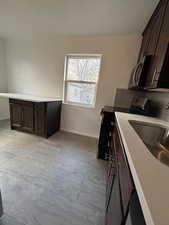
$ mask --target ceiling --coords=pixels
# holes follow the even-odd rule
[[[117,35],[122,34],[141,33],[154,9],[158,2],[158,0],[4,0],[0,0],[0,35],[3,36],[21,35],[26,34],[26,35],[36,33],[67,35],[101,35],[112,34]]]

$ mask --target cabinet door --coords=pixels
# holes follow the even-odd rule
[[[154,55],[155,53],[159,38],[161,28],[164,16],[164,14],[166,6],[166,0],[162,0],[158,5],[151,18],[146,28],[143,33],[143,38],[141,47],[140,51],[139,58],[138,62],[141,61],[144,55]]]
[[[17,129],[21,128],[22,124],[22,108],[19,104],[11,103],[10,104],[10,115],[11,125],[11,129]]]
[[[168,63],[169,65],[168,59],[169,59],[168,55],[169,51],[169,2],[166,9],[165,17],[164,18],[164,22],[162,27],[159,41],[156,53],[155,63],[153,64],[155,64],[154,69],[155,67],[155,74],[154,78],[152,82],[157,83],[160,81],[159,87],[163,88],[169,88],[169,83],[168,74],[169,70]]]
[[[47,133],[46,135],[46,116],[45,103],[36,103],[35,106],[35,133],[38,135],[46,137]]]
[[[115,152],[113,140],[112,133],[113,135],[113,130],[112,128],[111,137],[109,143],[110,146],[109,147],[108,161],[107,168],[107,177],[106,194],[106,207],[107,209],[110,199],[111,192],[113,181],[114,183],[114,178],[116,169],[115,156]]]
[[[116,158],[117,154],[118,146],[116,146],[116,141],[115,141],[117,133],[113,131],[113,139],[112,137],[114,155],[113,157],[112,166],[109,167],[110,172],[108,174],[107,191],[107,195],[106,214],[106,225],[121,225],[124,217],[123,214],[121,200],[120,188],[119,179],[118,165],[117,156]]]
[[[121,205],[120,193],[119,184],[118,176],[117,173],[114,177],[114,181],[112,185],[112,187],[110,199],[109,204],[106,211],[106,225],[121,225],[123,220],[123,217]]]
[[[164,13],[165,5],[161,3],[159,7],[156,11],[150,22],[150,29],[151,31],[149,37],[149,41],[146,52],[147,54],[154,55],[155,53],[158,42],[161,29]]]
[[[22,105],[22,129],[25,131],[33,133],[34,129],[34,112],[33,105]]]
[[[161,43],[161,38],[162,40],[164,26],[166,26],[165,24],[167,21],[167,26],[169,29],[168,25],[169,25],[168,19],[169,19],[169,10],[167,14],[165,14],[166,10],[166,1],[164,0],[160,2],[159,6],[156,11],[156,13],[152,19],[152,29],[150,41],[148,48],[148,54],[151,54],[152,56],[152,60],[148,74],[146,83],[146,87],[151,88],[157,87],[156,86],[158,78],[159,71],[163,61],[163,58],[161,54],[163,52],[165,56],[164,50],[161,49],[165,46],[161,46],[165,43]],[[166,18],[164,17],[168,16],[168,18]]]
[[[107,179],[106,192],[106,209],[108,208],[110,200],[111,195],[112,187],[114,181],[115,175],[115,170],[116,170],[114,162],[112,160],[110,167],[109,166],[109,171]]]
[[[141,47],[139,55],[138,62],[140,62],[143,58],[144,56],[148,54],[147,51],[150,39],[151,29],[151,28],[149,25],[144,32],[143,35]]]
[[[130,175],[130,171],[127,160],[124,150],[120,135],[118,132],[117,127],[115,130],[115,143],[117,147],[116,146],[118,152],[117,157],[118,155],[118,161],[119,175],[120,191],[121,189],[122,206],[124,215],[126,215],[129,204],[129,203],[132,193],[134,190],[135,189],[134,186],[131,174]]]

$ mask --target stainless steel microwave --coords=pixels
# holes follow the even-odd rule
[[[150,63],[151,61],[152,55],[146,55],[141,59],[143,60],[139,61],[132,71],[131,78],[129,84],[129,89],[143,89],[145,85],[147,75],[149,67],[150,67]]]

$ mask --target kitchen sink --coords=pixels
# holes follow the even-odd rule
[[[164,127],[159,125],[146,122],[143,122],[131,120],[129,122],[139,136],[152,154],[155,157],[161,162],[168,166],[169,166],[169,128]]]

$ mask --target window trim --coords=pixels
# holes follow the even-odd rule
[[[82,107],[89,108],[95,108],[96,104],[96,100],[97,94],[98,86],[100,75],[102,59],[102,54],[67,54],[66,56],[65,54],[64,67],[64,79],[63,86],[64,84],[63,91],[63,103],[69,105]],[[68,59],[69,57],[74,58],[72,57],[77,58],[75,57],[80,58],[96,58],[96,57],[100,58],[100,66],[99,71],[98,78],[96,82],[91,81],[69,80],[66,79],[67,75],[68,63]],[[66,97],[67,87],[66,83],[70,83],[68,82],[81,83],[95,84],[95,93],[94,97],[93,104],[85,104],[69,101],[66,100]]]

